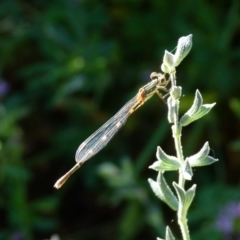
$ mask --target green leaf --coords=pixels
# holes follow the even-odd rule
[[[167,70],[168,68],[171,72],[174,67],[174,55],[166,50],[165,49],[165,53],[163,59],[163,63],[167,68]]]
[[[148,181],[152,189],[156,196],[162,200],[164,202],[171,208],[176,211],[178,208],[178,203],[177,199],[170,188],[167,184],[161,172],[160,171],[157,180],[158,181],[151,180],[153,179],[148,179]]]
[[[191,204],[194,197],[195,196],[196,184],[194,184],[191,188],[186,191],[180,186],[177,183],[173,182],[173,185],[177,193],[179,201],[179,211],[182,212],[182,218],[185,218],[189,207],[190,207],[190,203]]]
[[[195,121],[200,118],[207,114],[213,107],[216,103],[211,103],[213,104],[205,104],[201,106],[199,110],[193,117],[193,121]]]
[[[185,180],[191,180],[193,175],[192,169],[188,161],[189,160],[185,160],[183,164],[182,169],[183,176]]]
[[[215,104],[216,103],[210,104],[204,104],[203,106],[202,101],[203,103],[202,97],[199,91],[197,90],[195,94],[195,98],[193,104],[189,110],[181,117],[180,122],[182,126],[186,126],[190,124],[191,122],[195,121],[200,118],[207,114],[212,108]]]
[[[177,158],[173,156],[167,155],[158,145],[157,149],[156,156],[158,160],[148,167],[150,168],[157,171],[169,171],[178,170],[181,166],[181,165]]]
[[[184,189],[177,184],[178,183],[173,182],[173,185],[177,193],[179,201],[179,205],[183,206],[185,202],[185,196],[186,194]]]
[[[182,94],[182,87],[178,86],[176,86],[172,87],[172,89],[170,90],[170,94],[172,98],[176,100],[180,98]]]
[[[196,185],[195,183],[192,187],[187,190],[186,195],[185,202],[185,206],[187,209],[187,211],[190,206],[192,202],[195,195]]]
[[[166,230],[166,237],[165,235],[166,240],[175,240],[175,238],[172,233],[169,227],[167,225]]]
[[[197,89],[196,91],[194,101],[190,109],[181,117],[180,122],[182,126],[185,126],[189,124],[190,122],[191,124],[191,119],[199,110],[202,105],[203,100],[201,94]]]
[[[208,141],[206,142],[199,152],[194,155],[191,156],[187,158],[186,159],[192,167],[197,167],[209,165],[219,160],[209,156],[208,155],[210,150]]]
[[[192,34],[189,35],[184,37],[181,37],[178,41],[178,43],[176,51],[174,55],[174,64],[176,68],[186,56],[187,56],[191,49],[192,45]]]

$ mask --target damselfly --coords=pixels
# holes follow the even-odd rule
[[[110,119],[101,127],[84,141],[79,147],[76,153],[75,157],[77,164],[71,169],[55,183],[54,188],[60,188],[75,171],[82,166],[83,163],[92,157],[107,145],[107,144],[118,131],[125,123],[128,117],[141,106],[150,98],[156,93],[163,99],[163,98],[159,90],[168,91],[166,87],[170,80],[166,80],[165,75],[158,73],[153,72],[150,77],[153,80],[141,88],[139,90],[136,96],[129,101]]]

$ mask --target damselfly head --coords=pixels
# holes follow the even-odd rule
[[[155,72],[152,72],[150,76],[151,80],[157,80],[158,81],[160,85],[164,85],[166,82],[167,81],[164,74]]]

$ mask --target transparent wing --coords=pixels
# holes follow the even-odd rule
[[[102,126],[95,132],[84,141],[79,147],[77,151],[75,156],[76,162],[84,162],[86,161],[97,153],[103,148],[107,145],[107,144],[118,131],[125,123],[127,119],[132,112],[132,111],[129,110],[135,110],[137,109],[133,107],[137,105],[138,105],[138,95],[137,95],[129,101],[110,119]]]

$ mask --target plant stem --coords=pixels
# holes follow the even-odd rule
[[[172,98],[173,102],[172,103],[175,110],[174,109],[174,114],[172,130],[177,157],[182,163],[184,162],[184,158],[183,153],[181,141],[181,131],[182,131],[181,127],[179,123],[179,100],[177,99]],[[179,207],[178,212],[178,223],[180,227],[183,239],[186,240],[190,240],[189,230],[188,227],[187,222],[186,215],[183,211],[183,207]],[[184,189],[185,181],[181,168],[179,171],[179,179],[178,184],[180,187]],[[170,76],[172,85],[172,89],[177,86],[176,85],[176,77],[175,72],[174,72],[170,74]]]
[[[185,218],[178,218],[178,223],[180,227],[183,239],[186,240],[190,240],[189,229],[188,230],[187,219]]]

